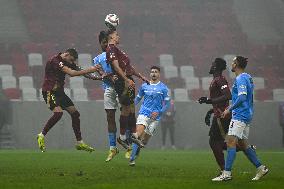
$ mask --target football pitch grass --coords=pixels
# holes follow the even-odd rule
[[[96,188],[105,189],[103,188],[127,189],[138,188],[136,189],[165,188],[171,189],[176,188],[181,189],[186,188],[201,189],[217,188],[221,189],[225,188],[252,189],[274,189],[283,188],[284,184],[284,151],[258,151],[258,154],[262,161],[268,166],[270,170],[269,174],[259,181],[255,182],[251,181],[255,174],[255,169],[242,153],[238,153],[233,170],[233,180],[228,182],[214,183],[210,179],[217,175],[217,166],[210,151],[178,151],[144,150],[136,161],[136,166],[132,167],[128,166],[128,161],[124,157],[124,151],[121,150],[119,154],[110,162],[106,163],[105,160],[107,153],[106,151],[96,151],[92,153],[83,152],[72,150],[52,150],[42,153],[36,150],[0,150],[0,189],[7,189],[14,188],[41,189],[54,188],[58,189]]]

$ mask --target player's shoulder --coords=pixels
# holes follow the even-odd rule
[[[165,83],[164,84],[161,80],[159,84],[160,88],[165,89],[169,90],[168,89],[168,87]]]
[[[252,78],[248,73],[242,73],[236,77],[236,81],[240,82],[243,81],[248,80]]]
[[[93,60],[94,62],[99,63],[104,62],[106,59],[106,52],[102,52],[102,53],[96,56]]]
[[[62,58],[60,56],[61,53],[57,54],[53,56],[49,59],[50,63],[58,63],[63,62]]]
[[[150,86],[146,83],[143,83],[141,86],[141,88],[146,88],[144,87]]]
[[[217,84],[221,84],[228,83],[228,82],[225,76],[221,75],[217,77],[213,80],[213,81],[217,83]]]

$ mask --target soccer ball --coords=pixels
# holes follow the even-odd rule
[[[105,23],[108,28],[111,29],[116,29],[116,28],[119,24],[119,17],[115,14],[108,14],[105,19]]]

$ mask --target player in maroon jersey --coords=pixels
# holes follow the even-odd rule
[[[61,118],[63,114],[63,110],[66,110],[70,115],[72,119],[72,126],[77,140],[76,147],[79,150],[83,150],[87,151],[92,152],[94,149],[83,142],[80,129],[80,114],[75,107],[72,101],[64,92],[64,82],[66,73],[72,77],[84,75],[85,77],[96,80],[100,80],[102,78],[93,76],[90,73],[98,71],[101,68],[97,67],[91,67],[87,69],[83,70],[78,67],[75,62],[78,57],[78,52],[74,49],[67,49],[64,53],[60,53],[54,56],[50,59],[48,61],[45,68],[45,74],[44,81],[42,87],[42,94],[45,101],[49,108],[53,113],[52,117],[48,120],[41,133],[37,135],[38,144],[41,151],[44,152],[45,150],[45,146],[44,137],[47,133]]]
[[[229,101],[231,98],[231,93],[226,78],[221,74],[226,68],[226,61],[221,58],[216,58],[212,64],[209,74],[213,74],[213,79],[210,85],[209,89],[210,97],[200,97],[198,101],[200,104],[204,103],[208,104],[212,104],[213,108],[208,111],[205,117],[205,121],[206,125],[210,126],[210,118],[212,113],[214,113],[213,120],[210,129],[209,134],[210,138],[209,139],[209,143],[214,155],[217,162],[222,172],[224,169],[224,165],[225,165],[223,149],[225,145],[225,137],[227,133],[230,122],[231,117],[221,118],[221,114],[229,105]]]
[[[126,139],[126,129],[129,128],[131,129],[132,137],[132,141],[136,143],[140,146],[144,145],[139,141],[141,140],[137,140],[136,126],[135,107],[134,103],[135,95],[135,85],[134,81],[132,77],[134,75],[143,81],[149,82],[144,76],[139,73],[137,73],[133,66],[130,64],[130,60],[126,53],[125,53],[117,47],[120,38],[116,30],[112,29],[113,30],[108,30],[108,44],[106,52],[107,63],[111,64],[111,66],[117,77],[114,81],[114,88],[118,95],[119,101],[121,105],[120,126],[120,135],[117,139],[118,143],[122,145],[126,149],[131,149]]]
[[[221,58],[216,58],[212,64],[209,73],[213,75],[213,79],[210,85],[209,89],[210,97],[200,97],[198,101],[200,104],[204,103],[208,104],[212,104],[213,108],[206,113],[205,120],[206,125],[210,126],[209,137],[209,143],[215,157],[216,161],[219,166],[221,170],[219,174],[222,174],[225,164],[223,149],[225,151],[227,147],[225,141],[231,119],[231,115],[222,119],[221,117],[222,112],[229,106],[229,101],[231,98],[231,93],[226,78],[221,74],[226,68],[226,61]],[[210,125],[210,119],[213,112],[214,114],[211,126]],[[253,145],[250,146],[255,150],[257,148]],[[240,151],[240,149],[237,145],[237,151]]]

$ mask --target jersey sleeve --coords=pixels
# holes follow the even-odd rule
[[[54,61],[53,64],[53,68],[56,70],[60,70],[61,71],[64,66],[65,66],[63,62],[61,61]]]
[[[165,101],[169,101],[171,98],[169,89],[166,87],[165,87],[163,91],[163,98]]]
[[[97,55],[93,60],[93,66],[100,64],[99,63],[99,59]]]
[[[145,94],[144,89],[144,83],[140,88],[137,95],[138,98],[142,98]]]
[[[106,57],[107,63],[113,64],[112,63],[113,61],[118,59],[117,56],[117,48],[114,46],[108,46],[106,50]]]
[[[238,96],[243,95],[247,95],[247,83],[245,79],[246,78],[241,77],[237,79],[237,84]]]
[[[231,93],[229,88],[227,80],[224,78],[222,78],[216,81],[218,86],[219,87],[221,92],[224,94],[226,94]]]

